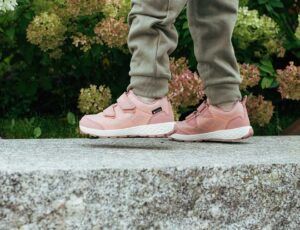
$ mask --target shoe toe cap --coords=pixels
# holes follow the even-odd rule
[[[104,129],[102,125],[99,122],[99,117],[98,119],[93,115],[86,115],[82,117],[79,123],[80,127],[90,128],[94,129],[98,129],[102,130]]]

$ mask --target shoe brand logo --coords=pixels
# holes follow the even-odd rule
[[[158,113],[162,111],[162,108],[160,107],[152,111],[152,114],[154,114]]]

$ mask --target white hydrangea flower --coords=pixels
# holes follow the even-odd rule
[[[15,0],[0,0],[0,12],[2,11],[4,12],[12,10],[14,10],[14,9],[17,5],[17,1]]]

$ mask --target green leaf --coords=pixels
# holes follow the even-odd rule
[[[28,12],[24,13],[24,18],[29,19],[27,20],[31,20],[33,16],[31,12]]]
[[[268,0],[258,0],[259,5],[260,4],[264,4],[267,3]]]
[[[299,49],[300,47],[300,39],[296,39],[291,41],[286,41],[285,43],[285,47],[290,50],[291,49]]]
[[[68,112],[67,116],[67,120],[70,125],[75,125],[76,123],[76,119],[74,113],[70,112]]]
[[[27,118],[24,119],[24,120],[27,125],[32,126],[35,120],[35,118],[33,117],[29,119]]]
[[[273,65],[270,59],[266,58],[261,60],[260,61],[261,64],[269,67],[273,67]]]
[[[52,78],[51,78],[47,76],[48,77],[41,77],[43,78],[39,79],[39,83],[41,87],[42,88],[47,91],[50,91],[52,88]]]
[[[273,6],[271,7],[278,8],[283,8],[284,7],[283,3],[279,0],[275,1],[271,1],[270,4],[271,5]]]
[[[188,29],[189,28],[188,23],[187,21],[183,23],[182,29]]]
[[[272,68],[267,67],[269,66],[259,66],[259,69],[264,72],[269,73],[271,75],[275,74],[274,73],[274,69]]]
[[[32,126],[35,120],[35,118],[33,116],[30,120],[30,123]]]
[[[12,53],[11,55],[5,58],[4,59],[3,61],[4,63],[9,65],[11,61],[11,60],[14,56]]]
[[[25,60],[28,64],[32,64],[33,60],[34,52],[35,47],[33,45],[29,45],[25,44],[27,45],[20,46],[20,49]]]
[[[300,51],[294,53],[296,57],[300,59]]]
[[[275,74],[275,71],[272,63],[270,59],[262,59],[260,62],[259,69],[263,72],[270,74],[272,76],[276,75]]]
[[[274,9],[269,5],[265,5],[267,10],[270,12]]]
[[[33,133],[35,138],[37,138],[41,136],[42,132],[42,131],[40,127],[37,127],[35,128]]]
[[[11,123],[10,127],[11,131],[15,126],[15,119],[13,119],[15,118],[11,119]]]
[[[5,32],[6,36],[8,37],[10,41],[14,41],[15,35],[15,28],[14,27],[7,29]]]
[[[263,89],[267,88],[271,88],[272,84],[273,84],[274,78],[266,77],[264,77],[261,82],[261,88]]]

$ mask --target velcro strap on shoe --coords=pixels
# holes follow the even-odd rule
[[[103,111],[103,115],[109,117],[114,117],[116,116],[115,107],[118,106],[123,110],[132,110],[136,108],[135,104],[129,99],[126,93],[123,94],[117,99],[117,103],[110,106],[106,109]]]
[[[126,93],[125,93],[117,99],[118,106],[123,110],[132,110],[136,108],[135,104],[129,99]]]
[[[115,117],[116,114],[115,113],[114,106],[115,108],[116,104],[114,104],[110,106],[103,111],[103,115],[109,117]]]

